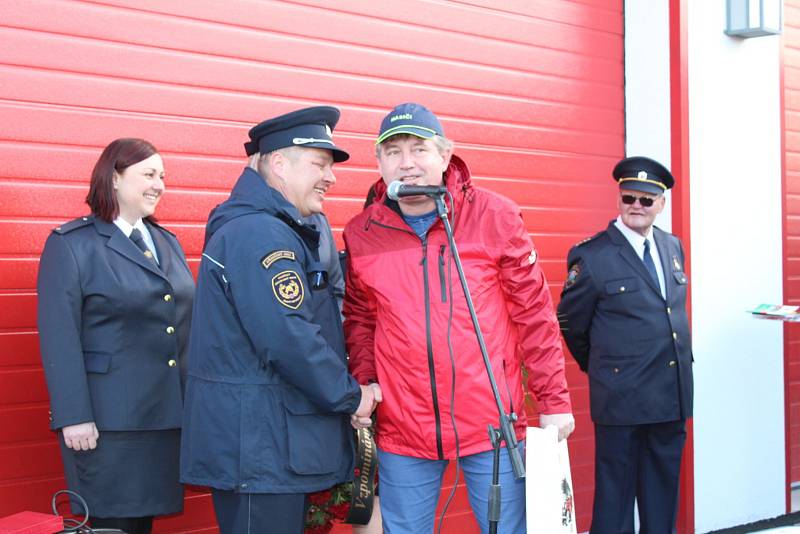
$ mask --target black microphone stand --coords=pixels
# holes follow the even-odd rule
[[[490,362],[483,335],[479,325],[477,317],[449,220],[447,216],[448,212],[444,199],[444,194],[432,195],[435,201],[438,215],[443,222],[466,301],[489,381],[499,414],[499,427],[488,426],[489,437],[493,450],[493,469],[488,501],[488,512],[489,534],[497,533],[501,502],[500,497],[501,490],[499,482],[499,463],[501,442],[505,440],[505,445],[508,452],[515,478],[520,479],[525,478],[525,469],[512,423],[518,419],[515,413],[506,414]]]

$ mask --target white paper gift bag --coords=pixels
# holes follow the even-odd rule
[[[568,449],[566,440],[559,442],[557,429],[552,425],[544,429],[533,427],[527,428],[526,447],[526,500],[527,530],[529,534],[576,534],[575,508]]]

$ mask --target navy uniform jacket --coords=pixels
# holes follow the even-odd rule
[[[184,363],[190,326],[194,283],[182,250],[174,235],[156,224],[145,222],[154,242],[160,263],[157,268],[115,224],[88,215],[55,228],[48,238],[41,257],[38,276],[38,321],[41,352],[51,403],[51,425],[53,429],[94,420],[100,431],[160,430],[180,428],[182,411],[181,367]]]
[[[359,385],[347,372],[341,321],[332,288],[315,289],[313,272],[325,270],[317,259],[319,232],[301,222],[298,211],[249,167],[240,177],[228,200],[213,210],[206,229],[207,242],[200,266],[193,321],[181,454],[181,481],[246,493],[304,493],[325,489],[352,477],[354,458],[349,415],[357,410],[361,396]]]
[[[665,278],[666,301],[633,248],[612,221],[606,230],[572,248],[568,257],[568,273],[558,310],[563,335],[572,354],[583,371],[588,371],[592,420],[599,425],[632,425],[674,421],[691,417],[693,397],[692,355],[688,317],[686,311],[687,276],[684,271],[684,255],[680,240],[654,226],[653,238],[658,249]]]

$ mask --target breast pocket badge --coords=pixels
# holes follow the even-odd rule
[[[288,308],[297,310],[302,303],[304,298],[304,288],[301,277],[294,271],[283,271],[272,277],[272,288],[275,296],[279,303]]]

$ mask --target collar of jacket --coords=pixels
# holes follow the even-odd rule
[[[474,190],[469,169],[466,163],[463,159],[454,154],[443,176],[443,180],[448,190],[452,194],[456,208],[456,212],[460,211],[461,203],[471,201],[474,195]],[[397,201],[388,198],[386,186],[375,188],[378,195],[375,204],[381,204],[393,211],[402,219],[402,214]]]
[[[212,210],[206,230],[206,244],[214,232],[227,222],[234,218],[258,212],[266,213],[280,219],[294,230],[306,243],[313,250],[318,247],[319,239],[319,233],[314,227],[304,223],[297,208],[286,199],[280,192],[268,185],[265,179],[256,171],[248,167],[244,169],[232,190],[229,199]]]
[[[301,219],[299,212],[280,192],[269,186],[264,178],[256,171],[248,167],[244,169],[242,174],[239,178],[231,191],[230,200],[235,202],[245,210],[248,206],[257,211],[264,211],[276,216],[282,215],[296,221]]]
[[[110,237],[115,231],[119,229],[113,222],[108,222],[92,214],[86,216],[86,220],[93,223],[98,233],[107,237]],[[174,236],[174,234],[154,221],[149,217],[145,217],[141,220],[148,228],[155,227],[161,229]]]
[[[616,219],[612,219],[609,223],[606,231],[613,243],[620,246],[630,243],[620,230],[616,227],[615,223]],[[657,246],[660,242],[661,234],[658,233],[663,231],[653,224],[651,238]]]
[[[627,240],[620,230],[614,225],[616,219],[612,219],[609,223],[607,227],[606,231],[609,237],[614,244],[618,246],[621,246],[629,242]]]

